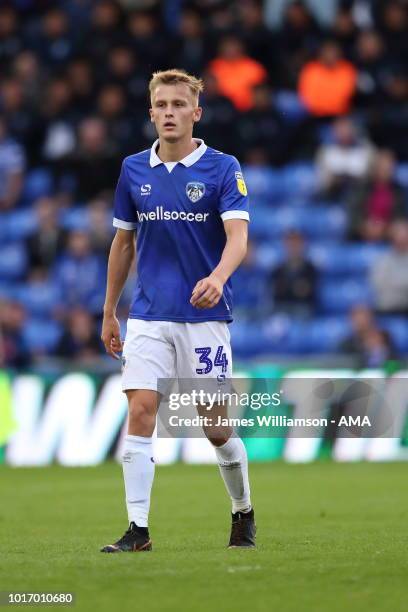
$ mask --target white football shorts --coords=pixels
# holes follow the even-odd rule
[[[155,390],[164,393],[166,388],[159,388],[158,379],[189,379],[214,378],[220,381],[232,378],[232,362],[230,340],[230,334],[227,323],[223,321],[213,321],[192,323],[159,321],[149,321],[138,319],[127,319],[127,331],[122,352],[122,390],[141,389]]]

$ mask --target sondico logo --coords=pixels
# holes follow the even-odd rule
[[[153,211],[143,212],[137,211],[138,222],[151,221],[171,221],[204,222],[206,221],[210,213],[206,213],[179,211],[171,211],[165,210],[163,206],[157,206]]]
[[[145,185],[141,185],[140,191],[142,196],[146,196],[150,195],[151,191],[151,185],[149,184],[143,184]]]

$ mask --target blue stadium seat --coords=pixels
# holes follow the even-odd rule
[[[388,331],[398,351],[402,353],[408,353],[408,322],[406,318],[394,316],[380,316],[378,319],[379,326]]]
[[[82,207],[74,207],[66,210],[62,215],[61,220],[61,224],[63,228],[69,231],[76,230],[89,230],[89,219],[87,210]]]
[[[403,187],[408,190],[408,163],[401,163],[397,165],[396,171],[395,178],[398,183]]]
[[[339,239],[344,236],[346,229],[347,222],[345,210],[338,206],[328,208],[320,206],[311,206],[303,208],[296,208],[285,206],[275,208],[259,207],[251,212],[251,221],[250,232],[256,239],[265,240],[280,237],[293,228],[303,232],[307,238]]]
[[[249,323],[245,321],[235,319],[233,323],[230,325],[232,349],[237,359],[246,359],[260,353],[260,345],[262,342],[262,338],[261,327],[259,323]]]
[[[297,162],[280,169],[273,169],[268,167],[260,168],[256,168],[249,166],[245,166],[243,170],[250,195],[252,203],[263,204],[270,204],[274,202],[279,202],[286,201],[292,204],[292,200],[303,203],[312,197],[316,190],[316,172],[314,164],[303,162]]]
[[[58,304],[61,304],[62,298],[57,284],[50,281],[38,283],[31,282],[19,285],[15,290],[15,296],[17,300],[23,303],[28,312],[37,317],[44,317],[49,316]]]
[[[27,208],[28,209],[12,211],[1,216],[1,239],[2,243],[24,239],[33,234],[37,227],[37,219],[35,210]]]
[[[287,341],[287,345],[294,354],[328,353],[336,352],[340,343],[350,332],[350,326],[346,317],[338,316],[322,317],[315,318],[309,321],[293,321],[290,327],[290,332]]]
[[[317,244],[310,245],[308,252],[312,260],[322,273],[332,276],[348,275],[353,276],[365,274],[371,269],[377,259],[387,251],[387,247],[383,245],[365,244]]]
[[[276,93],[274,98],[276,107],[280,112],[284,119],[290,123],[297,123],[308,116],[308,112],[296,92],[289,90],[281,90]]]
[[[347,223],[346,213],[342,207],[336,206],[329,208],[321,206],[316,206],[297,210],[297,216],[300,230],[304,232],[306,236],[314,237],[329,238],[342,238],[345,234]]]
[[[285,193],[285,181],[283,173],[268,167],[257,168],[250,166],[244,166],[243,171],[247,185],[251,198],[256,198],[259,202],[269,203],[278,201]]]
[[[283,175],[285,188],[286,197],[295,196],[296,198],[309,197],[316,193],[317,179],[316,165],[312,163],[302,162],[288,164],[283,171]]]
[[[281,315],[274,315],[262,323],[254,322],[234,322],[231,327],[233,349],[237,357],[241,359],[251,358],[258,355],[279,354],[324,354],[336,352],[341,341],[345,339],[350,332],[350,324],[346,316],[319,317],[308,320],[301,320]]]
[[[272,270],[284,259],[285,251],[283,244],[281,240],[274,240],[276,241],[261,242],[255,247],[254,256],[257,267],[267,273],[268,273]]]
[[[323,279],[319,282],[318,289],[318,300],[322,313],[347,313],[354,305],[361,304],[372,304],[373,299],[372,290],[367,279],[362,278],[357,280],[348,278],[344,279],[339,278],[335,279]]]
[[[15,296],[15,283],[4,280],[0,280],[0,299],[14,300]]]
[[[18,280],[27,272],[27,255],[25,247],[23,243],[15,242],[6,245],[0,248],[0,280]]]
[[[234,308],[246,308],[250,309],[255,313],[259,310],[264,300],[264,296],[266,285],[266,272],[261,268],[256,268],[252,266],[249,268],[242,266],[232,275],[233,298]]]
[[[49,320],[35,319],[33,318],[28,320],[24,327],[23,333],[24,339],[30,351],[36,353],[41,353],[52,352],[55,348],[62,332],[61,328],[55,321]]]
[[[333,129],[331,123],[322,123],[317,129],[317,136],[320,143],[321,144],[332,144],[334,141]]]
[[[41,197],[51,195],[53,188],[53,180],[51,171],[45,168],[36,168],[27,173],[25,181],[22,198],[24,202],[30,203]]]

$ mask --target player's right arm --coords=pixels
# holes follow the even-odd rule
[[[122,350],[122,343],[120,335],[120,326],[116,314],[117,306],[131,267],[135,256],[135,232],[122,229],[117,229],[116,234],[113,240],[108,261],[107,282],[106,295],[103,313],[103,321],[101,338],[103,342],[107,353],[117,359],[120,357],[116,354]]]
[[[108,354],[119,360],[118,352],[122,351],[122,344],[120,336],[120,328],[116,313],[117,306],[135,256],[135,232],[137,225],[137,218],[135,205],[132,198],[125,158],[123,162],[114,197],[114,215],[113,224],[117,229],[111,248],[108,262],[107,285],[101,338]]]

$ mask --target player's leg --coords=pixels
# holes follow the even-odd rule
[[[246,449],[241,439],[235,435],[230,426],[209,425],[203,427],[204,433],[214,447],[218,462],[220,472],[232,503],[232,524],[228,547],[255,547],[255,539],[256,529],[253,509],[251,505],[248,471],[248,461]],[[213,422],[218,423],[218,416],[225,420],[228,416],[228,409],[226,405],[216,405],[212,409]],[[196,409],[201,416],[209,415],[205,406],[200,406]]]
[[[246,449],[241,439],[235,434],[230,426],[212,424],[203,427],[204,433],[213,446],[218,462],[220,472],[231,500],[232,508],[232,513],[243,512],[247,512],[251,510],[250,491],[248,473],[248,463]],[[211,415],[214,423],[219,423],[219,418],[224,419],[228,419],[228,409],[226,405],[215,405],[211,410]],[[196,411],[202,416],[209,415],[205,406],[199,406]]]
[[[151,491],[154,478],[155,468],[152,439],[155,426],[157,411],[160,399],[156,391],[140,389],[126,390],[128,401],[128,431],[124,442],[122,463],[128,518],[133,537],[134,543],[144,549],[152,549],[148,531],[148,520]]]
[[[151,542],[148,529],[148,519],[151,491],[154,477],[155,467],[152,446],[152,440],[160,398],[158,390],[158,378],[173,378],[175,357],[174,349],[166,334],[166,323],[136,320],[130,320],[123,350],[124,361],[122,387],[128,398],[128,430],[124,444],[122,460],[129,528],[117,542],[102,548],[102,552],[131,552],[151,550]]]
[[[251,504],[247,452],[241,439],[235,435],[230,427],[212,427],[204,427],[204,432],[214,447],[221,475],[232,504],[232,526],[230,542],[229,546],[255,546],[255,529],[254,514]],[[232,362],[230,340],[230,335],[227,323],[216,321],[191,324],[173,324],[175,330],[173,335],[177,358],[177,374],[179,378],[212,378],[223,377],[227,382],[232,376]],[[217,406],[212,411],[214,418],[218,415],[227,418],[227,406]],[[206,415],[205,407],[200,407],[199,414]],[[212,422],[219,422],[217,418]]]

